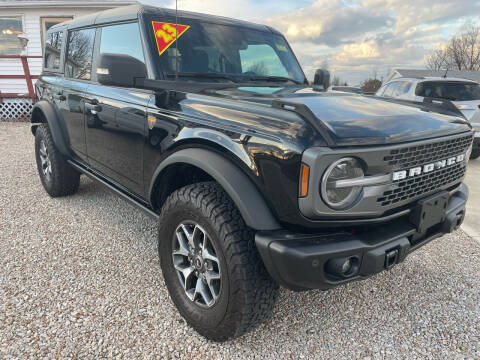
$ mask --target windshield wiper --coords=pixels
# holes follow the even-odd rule
[[[232,82],[237,83],[238,81],[230,76],[224,74],[214,73],[188,73],[184,72],[182,73],[177,73],[179,74],[171,73],[167,73],[167,76],[175,77],[176,76],[184,78],[187,77],[197,78],[216,79],[223,79],[228,80]]]
[[[252,76],[254,77],[250,77],[249,80],[256,81],[263,81],[282,82],[292,82],[296,84],[305,84],[302,82],[291,78],[279,76]]]

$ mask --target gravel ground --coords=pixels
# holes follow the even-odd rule
[[[206,341],[187,326],[177,312],[168,296],[157,259],[155,222],[96,183],[83,177],[79,193],[69,198],[50,199],[44,191],[37,176],[33,152],[33,140],[27,124],[13,123],[0,123],[0,145],[2,156],[0,163],[0,359],[21,358],[131,358],[243,359],[362,358],[480,358],[480,244],[461,232],[434,241],[410,256],[403,264],[366,281],[351,284],[326,292],[315,291],[296,293],[283,290],[271,319],[255,331],[239,339],[221,344]]]

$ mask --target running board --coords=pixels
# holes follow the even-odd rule
[[[135,199],[130,195],[112,184],[108,182],[101,177],[95,174],[84,167],[71,160],[67,160],[68,163],[78,171],[92,179],[97,181],[102,184],[108,189],[114,193],[120,196],[125,200],[131,204],[139,208],[151,217],[158,220],[159,215],[146,206],[141,203]]]

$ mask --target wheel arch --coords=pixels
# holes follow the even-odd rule
[[[34,135],[39,124],[44,123],[48,123],[55,145],[62,155],[69,156],[69,141],[65,127],[57,110],[52,104],[45,100],[38,101],[33,107],[30,120],[32,124],[32,132]]]
[[[176,151],[162,161],[154,173],[148,192],[149,198],[152,205],[155,204],[159,185],[170,169],[176,166],[185,166],[190,167],[199,176],[204,180],[214,180],[225,190],[237,207],[247,225],[256,230],[272,230],[281,228],[260,192],[256,186],[240,168],[221,155],[213,151],[201,148],[189,148]]]

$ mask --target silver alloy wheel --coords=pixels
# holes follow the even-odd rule
[[[205,230],[196,223],[192,221],[180,223],[174,234],[172,256],[173,260],[173,264],[178,276],[180,282],[187,296],[190,300],[203,307],[210,307],[214,305],[219,298],[221,286],[221,275],[220,262],[217,256],[212,242]]]
[[[51,162],[49,157],[48,150],[44,141],[45,140],[41,140],[39,148],[39,152],[41,164],[42,171],[47,181],[49,181],[52,173]]]

